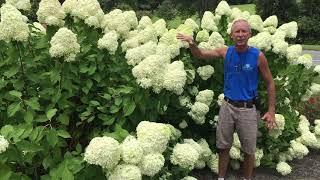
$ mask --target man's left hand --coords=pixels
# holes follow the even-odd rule
[[[267,127],[269,130],[272,129],[277,126],[275,119],[275,113],[271,112],[266,112],[262,118],[265,122],[266,120],[267,126]]]

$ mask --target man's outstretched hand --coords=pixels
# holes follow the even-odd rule
[[[270,130],[276,127],[277,125],[275,119],[275,113],[270,112],[266,112],[262,118],[266,123],[268,129]]]
[[[194,45],[193,37],[181,34],[182,33],[178,33],[176,37],[178,40],[184,41],[192,45],[193,43]]]

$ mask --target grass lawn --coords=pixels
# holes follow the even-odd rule
[[[302,46],[304,50],[315,50],[320,51],[320,45],[305,45],[303,44]]]
[[[251,15],[256,14],[256,8],[255,4],[245,4],[243,5],[232,5],[231,8],[236,7],[240,9],[242,11],[248,11]]]

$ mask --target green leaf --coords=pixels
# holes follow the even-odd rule
[[[119,106],[122,102],[122,98],[118,97],[119,98],[115,98],[115,105]]]
[[[111,99],[111,95],[107,94],[105,94],[102,96],[101,97],[107,100],[110,100]]]
[[[10,138],[10,134],[14,131],[14,127],[11,125],[6,125],[2,127],[0,132],[2,133],[0,134],[7,138]]]
[[[52,109],[49,109],[46,114],[47,117],[50,121],[55,114],[56,114],[57,110],[56,108]]]
[[[16,97],[21,98],[22,97],[22,93],[18,91],[12,90],[13,91],[9,91],[9,94]]]
[[[34,117],[32,112],[31,111],[27,111],[24,116],[24,118],[25,122],[30,123],[32,123]]]
[[[60,114],[58,118],[59,121],[64,125],[69,125],[69,116],[65,113],[61,114]]]
[[[17,66],[17,65],[12,67],[7,71],[5,71],[3,75],[7,77],[8,78],[9,78],[15,75],[15,73],[16,75],[19,70],[19,67],[21,66]]]
[[[20,102],[16,102],[11,104],[10,104],[7,111],[9,117],[11,117],[16,114],[16,112],[20,110],[21,109],[20,104]]]
[[[128,115],[132,114],[136,107],[136,105],[134,101],[130,101],[126,103],[125,103],[123,108],[124,116],[128,116]]]
[[[94,106],[100,106],[100,103],[97,101],[93,101],[95,100],[91,101],[90,100],[90,104]]]
[[[47,142],[53,147],[57,144],[58,140],[58,138],[55,130],[51,129],[52,130],[49,130],[46,137],[47,137]]]
[[[115,119],[115,117],[110,116],[103,114],[98,114],[98,118],[102,120],[104,122],[103,125],[112,125],[114,123]]]
[[[30,99],[25,101],[28,106],[32,108],[30,109],[36,110],[40,110],[40,105],[38,101],[38,98],[36,97],[34,97]]]
[[[65,167],[62,173],[62,179],[65,180],[74,180],[74,176],[73,175],[69,170],[67,167]]]
[[[4,164],[0,163],[0,172],[1,176],[0,179],[3,180],[9,180],[12,174],[12,172],[8,166]]]
[[[119,111],[120,109],[120,107],[113,105],[110,107],[110,113],[115,113]]]
[[[20,142],[16,143],[17,148],[21,151],[32,152],[37,152],[43,150],[43,148],[39,145],[35,144],[25,140],[21,140]]]
[[[50,79],[53,84],[54,84],[60,80],[60,72],[56,70],[54,70],[50,72]]]
[[[58,136],[65,138],[71,138],[71,136],[67,131],[63,130],[58,130],[57,133]]]

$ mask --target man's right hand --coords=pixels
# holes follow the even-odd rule
[[[178,39],[182,41],[184,41],[188,43],[190,45],[194,45],[194,42],[193,37],[181,34],[182,33],[178,33],[176,37]]]

